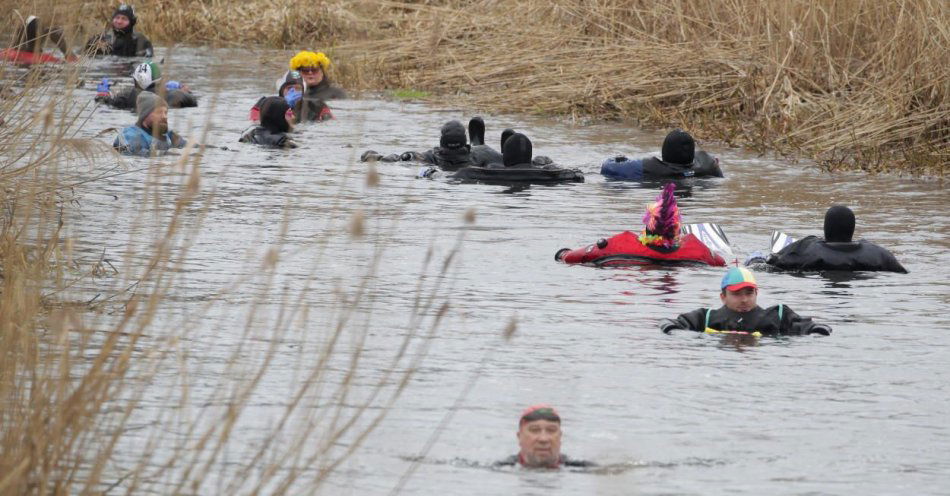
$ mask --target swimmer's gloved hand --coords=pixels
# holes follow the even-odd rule
[[[532,164],[536,166],[544,166],[548,165],[553,164],[553,160],[549,157],[541,155],[535,156],[532,160]]]
[[[623,162],[625,162],[629,160],[626,156],[622,155],[617,155],[614,159],[614,161],[618,163]]]
[[[96,101],[100,101],[111,96],[110,89],[113,83],[107,78],[103,78],[98,84],[96,89],[97,91],[95,98]]]
[[[677,322],[667,318],[660,319],[659,326],[662,332],[668,334],[673,330],[681,328]]]
[[[429,167],[425,167],[419,170],[417,174],[417,178],[431,178],[439,171],[438,167],[430,166]]]
[[[361,155],[360,160],[362,162],[374,161],[378,161],[383,156],[377,152],[373,150],[367,150]]]
[[[809,334],[818,334],[822,335],[827,336],[831,334],[831,328],[824,324],[815,324],[810,330]]]
[[[180,82],[172,80],[167,82],[166,83],[166,90],[169,90],[168,91],[181,89],[182,86]]]
[[[294,87],[290,87],[284,97],[287,103],[291,108],[294,108],[296,104],[302,97],[302,93],[297,91]]]

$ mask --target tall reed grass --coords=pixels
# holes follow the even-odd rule
[[[944,175],[950,163],[950,3],[942,0],[837,0],[712,0],[707,2],[634,0],[390,1],[375,0],[306,2],[298,0],[232,2],[174,0],[139,4],[140,29],[159,41],[332,50],[339,79],[348,86],[368,89],[415,88],[488,110],[550,114],[580,118],[633,120],[652,127],[682,127],[703,138],[770,151],[812,157],[823,167]],[[115,5],[102,0],[75,5],[85,33],[101,26]]]

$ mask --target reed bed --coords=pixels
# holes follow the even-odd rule
[[[337,79],[354,89],[412,88],[490,111],[540,113],[580,119],[632,120],[656,128],[683,127],[701,138],[814,159],[825,169],[854,169],[944,176],[950,163],[950,5],[944,0],[900,0],[886,3],[873,0],[712,0],[707,2],[634,0],[390,1],[373,0],[305,2],[301,0],[231,2],[171,0],[138,4],[142,29],[159,41],[329,50],[334,56]],[[81,3],[87,19],[107,18],[113,7],[111,2]]]

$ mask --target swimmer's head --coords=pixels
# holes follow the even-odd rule
[[[662,146],[662,161],[675,164],[690,164],[694,161],[695,155],[695,142],[690,134],[679,129],[675,129],[666,136]]]
[[[455,150],[460,149],[466,145],[466,131],[464,126],[457,120],[453,120],[444,124],[440,131],[440,147]]]
[[[521,133],[513,133],[505,142],[502,150],[503,154],[503,163],[507,167],[523,164],[530,164],[532,160],[533,152],[531,140]]]
[[[824,220],[824,232],[825,240],[829,242],[851,242],[852,240],[855,227],[855,216],[852,210],[845,206],[837,205],[829,208],[826,212]]]
[[[559,414],[552,406],[545,404],[530,406],[523,411],[519,423],[519,428],[517,434],[520,449],[519,460],[525,467],[540,468],[556,468],[560,462],[561,434],[561,420]]]

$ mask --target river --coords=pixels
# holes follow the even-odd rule
[[[700,146],[720,158],[726,179],[698,180],[678,192],[685,222],[717,222],[724,228],[738,257],[766,247],[773,228],[798,236],[820,234],[824,211],[832,204],[848,204],[858,217],[856,235],[889,248],[911,273],[862,274],[857,277],[757,272],[762,306],[783,303],[834,328],[831,337],[764,338],[751,344],[714,336],[661,334],[657,320],[718,302],[719,267],[600,269],[559,264],[552,258],[559,247],[578,247],[627,229],[639,231],[644,208],[660,189],[603,180],[598,165],[607,156],[657,154],[664,134],[620,123],[580,123],[375,98],[371,95],[330,103],[336,119],[297,130],[297,150],[269,150],[236,142],[256,98],[273,92],[287,52],[178,49],[169,72],[201,95],[200,108],[170,111],[171,128],[195,140],[210,121],[198,200],[184,216],[201,226],[187,235],[188,253],[176,259],[175,280],[148,335],[182,334],[171,366],[156,373],[132,419],[119,458],[140,457],[142,442],[155,439],[160,460],[171,457],[164,443],[194,435],[167,417],[209,422],[198,413],[215,407],[222,382],[239,386],[271,350],[275,356],[236,424],[225,456],[209,466],[213,474],[194,494],[233,494],[221,480],[235,479],[292,399],[292,391],[348,305],[356,310],[340,349],[363,349],[350,399],[317,392],[295,415],[323,420],[324,401],[357,404],[381,379],[392,393],[391,360],[411,328],[424,335],[439,303],[450,305],[430,340],[414,337],[399,369],[424,355],[406,389],[360,448],[337,468],[322,487],[323,494],[389,494],[409,469],[403,494],[602,494],[606,495],[795,494],[946,494],[950,485],[950,340],[943,329],[950,325],[950,195],[941,181],[848,173],[824,174],[808,164],[709,143]],[[126,247],[147,248],[167,221],[184,177],[173,156],[156,161],[124,158],[115,175],[76,188],[80,207],[68,225],[84,264],[103,255],[120,270],[109,282],[90,283],[76,294],[102,293],[101,284],[119,289],[145,262]],[[443,121],[485,116],[488,143],[496,147],[502,128],[513,127],[533,139],[534,151],[585,172],[586,183],[522,189],[414,178],[418,166],[379,163],[379,187],[367,186],[360,152],[422,150],[435,145]],[[490,463],[516,452],[517,417],[525,405],[553,403],[563,416],[563,452],[602,464],[602,470],[539,472],[490,469]],[[134,124],[131,113],[97,107],[81,134],[108,146],[115,134],[95,137],[103,129]],[[353,239],[345,229],[356,209],[364,212],[366,236]],[[271,280],[260,259],[272,248],[280,259]],[[326,376],[329,385],[341,382],[349,353]],[[109,62],[96,62],[87,79],[115,73]],[[461,237],[460,248],[440,280],[440,265]],[[433,298],[433,308],[413,310],[419,293]],[[116,160],[106,155],[92,169],[111,170]],[[154,480],[147,489],[161,493],[169,489]],[[77,98],[93,98],[92,88],[77,91]],[[514,320],[517,328],[508,340],[504,329]],[[366,280],[366,296],[357,300],[358,286]],[[471,208],[476,220],[468,227],[464,217]],[[345,450],[353,436],[332,445]],[[388,408],[376,399],[372,413]]]

